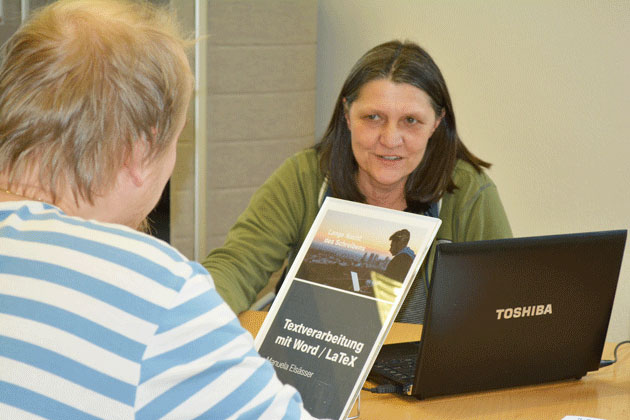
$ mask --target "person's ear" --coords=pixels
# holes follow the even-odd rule
[[[433,129],[434,132],[439,126],[445,115],[445,110],[443,107],[439,116],[436,120]]]
[[[346,98],[342,98],[343,108],[344,116],[348,130],[351,131],[350,126],[349,111],[349,107]]]
[[[124,169],[135,187],[141,187],[147,179],[148,171],[146,158],[149,146],[147,140],[143,138],[134,143],[125,160]]]

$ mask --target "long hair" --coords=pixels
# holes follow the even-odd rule
[[[438,201],[445,193],[454,191],[456,187],[451,177],[458,158],[463,159],[473,165],[478,172],[491,165],[474,156],[463,144],[457,132],[454,111],[445,81],[438,67],[428,53],[418,45],[411,42],[392,41],[374,47],[361,57],[351,70],[342,88],[336,103],[331,120],[323,137],[315,146],[320,156],[320,168],[327,177],[334,196],[354,201],[365,202],[365,197],[360,191],[356,182],[358,167],[351,148],[350,133],[345,120],[344,97],[347,108],[356,100],[363,86],[373,80],[386,79],[396,83],[407,83],[427,93],[436,116],[443,114],[442,120],[429,140],[422,160],[409,176],[405,186],[405,197],[409,208],[415,211],[424,211],[434,202]]]
[[[9,176],[8,184],[23,179],[36,166],[40,185],[49,190],[55,201],[62,186],[70,185],[76,200],[82,198],[92,202],[94,194],[108,188],[138,141],[148,141],[147,160],[158,157],[176,136],[177,124],[184,117],[192,89],[193,79],[185,51],[191,43],[183,39],[172,13],[144,2],[101,0],[68,1],[62,0],[37,11],[3,46],[0,70],[0,170]]]

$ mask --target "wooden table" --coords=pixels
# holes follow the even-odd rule
[[[375,394],[365,391],[361,392],[360,420],[369,420],[409,419],[418,420],[466,420],[560,420],[568,415],[597,418],[608,420],[630,420],[630,343],[619,348],[618,355],[619,361],[613,365],[588,374],[579,381],[570,381],[445,397],[434,398],[420,401],[413,397],[388,394]],[[396,323],[392,328],[385,342],[392,343],[416,340],[421,336],[422,325]],[[254,335],[262,325],[266,312],[246,311],[239,316],[242,325]],[[603,359],[613,359],[614,343],[605,343]]]

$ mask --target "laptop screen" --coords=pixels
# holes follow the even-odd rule
[[[598,369],[614,299],[627,232],[615,231],[458,243],[440,244],[437,249],[422,338],[422,350],[417,361],[417,372],[412,393],[419,398],[577,378],[592,370]]]

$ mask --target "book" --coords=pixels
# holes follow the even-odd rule
[[[299,389],[306,408],[316,418],[346,419],[384,340],[420,267],[432,244],[441,223],[440,219],[327,197],[324,202],[281,287],[255,339],[256,349],[273,364],[280,380]]]

